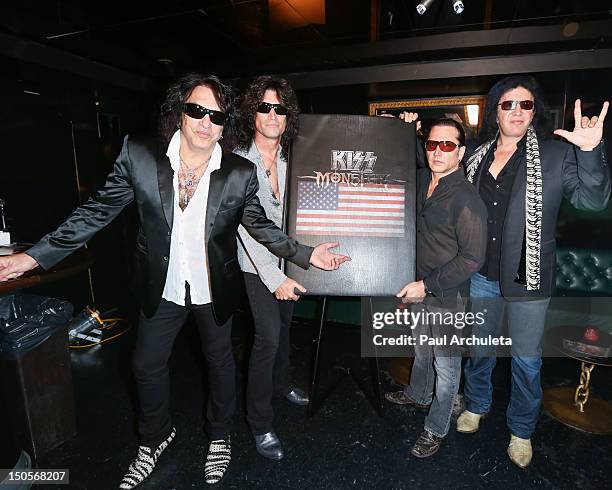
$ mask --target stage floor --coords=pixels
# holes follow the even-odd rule
[[[284,446],[285,458],[279,462],[269,461],[258,455],[245,420],[243,396],[244,370],[238,369],[239,408],[236,415],[232,440],[232,462],[220,488],[382,488],[386,489],[437,488],[609,488],[612,459],[612,437],[588,435],[564,426],[543,413],[533,438],[534,458],[527,470],[521,470],[512,464],[505,453],[509,435],[505,422],[505,411],[508,395],[510,365],[507,359],[501,359],[495,371],[494,408],[479,432],[470,435],[458,434],[453,425],[439,452],[429,460],[418,460],[410,455],[409,450],[421,431],[425,412],[418,409],[386,405],[383,418],[377,414],[350,377],[344,378],[312,418],[307,418],[305,407],[294,406],[282,399],[275,399],[276,430]],[[72,357],[79,436],[46,455],[39,463],[40,468],[70,468],[71,489],[115,489],[137,450],[134,387],[130,372],[130,354],[134,336],[131,332],[112,343],[87,351],[73,351]],[[178,337],[170,364],[172,379],[172,414],[178,433],[176,442],[162,457],[154,474],[139,489],[171,489],[204,488],[203,467],[208,441],[203,432],[203,411],[206,386],[202,356],[198,353],[195,326],[189,321]],[[341,373],[341,366],[358,366],[359,344],[358,328],[349,326],[332,326],[326,330],[322,355],[323,384],[328,383]],[[294,377],[299,385],[306,387],[309,377],[312,332],[308,324],[294,323],[292,330]],[[544,359],[543,387],[577,384],[579,364],[568,358]],[[601,368],[593,373],[592,391],[607,399],[612,399],[611,373]],[[234,342],[239,363],[248,342],[248,321],[238,319],[234,328]],[[398,389],[386,372],[390,360],[382,360],[384,389]],[[368,375],[368,364],[362,361],[362,374]]]

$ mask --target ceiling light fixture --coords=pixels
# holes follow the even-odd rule
[[[465,9],[465,7],[462,1],[463,0],[450,0],[450,2],[454,11],[456,15],[462,14]]]
[[[417,12],[419,15],[423,15],[431,6],[435,1],[436,0],[421,0],[417,6],[416,7]]]
[[[416,7],[417,13],[422,16],[433,4],[436,0],[420,0]],[[452,8],[454,12],[458,15],[463,13],[465,9],[464,4],[462,0],[449,0]]]

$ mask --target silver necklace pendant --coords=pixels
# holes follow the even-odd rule
[[[186,172],[186,180],[185,184],[187,187],[191,187],[195,184],[194,183],[195,172],[188,170]]]
[[[271,173],[271,170],[269,169],[265,169],[265,171],[266,177],[270,177]]]

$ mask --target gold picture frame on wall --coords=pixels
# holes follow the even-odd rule
[[[390,114],[396,116],[405,111],[418,113],[423,125],[423,130],[427,131],[430,125],[434,120],[444,116],[460,120],[466,130],[467,135],[469,139],[477,134],[482,124],[486,99],[486,95],[474,95],[470,96],[459,96],[432,98],[408,99],[369,102],[369,116],[376,116]]]

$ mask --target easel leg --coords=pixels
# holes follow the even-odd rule
[[[374,357],[370,357],[369,360],[374,395],[375,407],[381,417],[383,414],[383,408],[382,387],[377,346],[374,343]],[[369,315],[367,318],[371,319],[372,317],[373,306],[371,297],[368,298],[369,308]],[[369,323],[373,337],[374,330],[370,320]]]
[[[326,302],[327,298],[323,297],[321,302],[319,302],[317,310],[317,316],[319,319],[318,331],[316,328],[313,336],[313,346],[312,367],[311,382],[308,407],[307,412],[310,418],[314,413],[316,401],[316,391],[319,374],[319,357],[322,334],[325,321],[326,311]]]

